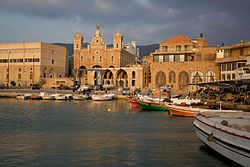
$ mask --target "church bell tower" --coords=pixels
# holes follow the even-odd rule
[[[121,33],[120,32],[116,32],[114,35],[114,41],[113,45],[114,49],[119,49],[119,51],[122,47],[122,43],[123,37]]]

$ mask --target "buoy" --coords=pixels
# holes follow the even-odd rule
[[[108,112],[111,112],[111,110],[112,109],[108,108]]]

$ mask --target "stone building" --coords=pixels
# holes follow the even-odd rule
[[[221,80],[224,81],[233,80],[237,79],[236,76],[236,69],[246,66],[248,62],[247,61],[250,57],[250,42],[246,42],[242,41],[239,43],[238,43],[226,46],[222,45],[217,47],[216,50],[216,61],[215,61],[219,66],[221,71],[220,76],[221,74]]]
[[[203,36],[203,34],[200,34],[200,37],[192,40],[182,34],[180,34],[166,41],[161,43],[159,49],[152,53],[147,57],[147,61],[150,65],[151,79],[151,83],[150,87],[155,88],[165,85],[171,87],[172,92],[178,92],[182,93],[195,90],[198,87],[194,86],[189,85],[191,84],[220,80],[220,72],[219,65],[215,64],[216,54],[216,47],[208,47],[208,42]]]
[[[83,48],[83,42],[84,38],[80,33],[76,33],[74,37],[74,68],[76,72],[75,77],[76,75],[78,79],[82,84],[101,85],[112,85],[116,87],[128,87],[132,88],[140,87],[144,87],[143,76],[144,70],[142,66],[135,64],[136,55],[130,52],[130,51],[123,47],[123,35],[119,32],[114,33],[113,40],[113,47],[109,47],[104,43],[103,36],[100,32],[99,26],[96,26],[96,31],[92,38],[91,42],[88,44],[86,48]],[[88,69],[88,71],[84,70]],[[99,69],[100,71],[96,70]]]
[[[21,87],[28,87],[33,85],[31,84],[38,84],[42,85],[45,81],[46,78],[60,78],[65,77],[66,71],[67,51],[65,47],[55,45],[42,42],[18,42],[16,43],[0,43],[0,83],[4,84],[7,86],[15,85]]]

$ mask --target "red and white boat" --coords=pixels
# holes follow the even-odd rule
[[[201,109],[202,110],[204,109],[197,108],[197,106],[193,108],[192,106],[182,106],[172,105],[168,105],[169,110],[169,114],[172,115],[179,116],[194,117],[195,114],[200,113]]]
[[[198,138],[205,144],[222,155],[243,166],[250,166],[250,113],[246,112],[233,111],[229,112],[225,112],[217,111],[219,112],[211,111],[206,111],[199,114],[198,113],[195,117],[193,124]]]
[[[138,102],[138,100],[134,99],[129,99],[128,101],[131,106],[134,107],[139,107]]]

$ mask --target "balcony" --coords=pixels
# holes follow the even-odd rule
[[[223,63],[237,61],[243,61],[247,59],[246,56],[236,56],[232,57],[228,57],[220,58],[216,58],[215,63]]]
[[[160,50],[156,50],[154,54],[174,54],[179,53],[177,54],[182,54],[191,53],[189,54],[195,53],[195,50],[190,49],[188,50],[184,50],[184,49],[177,51],[176,51],[175,47],[174,49],[170,49],[166,50],[162,49],[164,50],[158,49]]]

